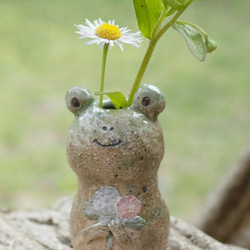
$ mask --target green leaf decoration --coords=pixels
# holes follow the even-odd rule
[[[89,218],[90,219],[94,220],[99,218],[99,217],[98,213],[94,210],[93,205],[94,204],[90,201],[85,201],[83,207],[83,209],[85,216]]]
[[[168,6],[170,6],[174,9],[180,11],[185,7],[185,0],[162,0],[164,4],[164,6],[170,5]]]
[[[131,219],[127,219],[124,223],[124,226],[126,226],[132,229],[139,230],[144,226],[145,226],[146,222],[144,219],[139,216],[137,216]]]
[[[159,18],[161,14],[163,9],[163,5],[162,0],[133,0],[135,10],[139,29],[146,38],[151,39],[152,37],[152,33]]]
[[[119,109],[124,108],[127,106],[127,101],[124,95],[120,92],[95,92],[96,95],[105,95],[109,97],[115,108],[115,109]]]
[[[177,30],[184,38],[186,42],[189,49],[193,55],[201,61],[204,61],[206,57],[207,51],[205,43],[205,39],[201,32],[193,26],[195,25],[191,25],[187,23],[179,21],[177,21],[173,24],[173,28]]]
[[[109,232],[109,234],[106,238],[106,246],[108,250],[113,250],[113,236],[112,232]]]

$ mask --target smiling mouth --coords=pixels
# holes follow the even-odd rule
[[[115,140],[111,141],[111,143],[109,144],[101,144],[100,141],[99,143],[97,139],[94,139],[93,143],[97,144],[98,146],[105,147],[115,147],[120,145],[124,143],[120,140],[119,141]]]

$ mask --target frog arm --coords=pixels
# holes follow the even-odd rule
[[[127,249],[134,250],[138,249],[135,242],[134,241],[133,243],[131,238],[126,232],[123,225],[119,219],[116,218],[112,220],[111,221],[108,225],[109,230],[111,231],[115,239],[118,243],[122,249],[127,250]]]
[[[101,238],[106,237],[109,235],[109,231],[108,227],[103,224],[104,223],[99,222],[99,223],[94,224],[82,229],[82,230],[79,231],[74,239],[73,245],[76,246],[83,244],[87,244],[91,241],[97,238]]]

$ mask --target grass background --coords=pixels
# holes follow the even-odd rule
[[[101,60],[102,52],[96,45],[87,46],[83,40],[78,40],[73,24],[84,23],[85,18],[92,20],[100,17],[104,20],[115,19],[120,27],[128,26],[134,31],[138,31],[132,1],[110,0],[85,1],[81,0],[35,0],[0,0],[0,193],[0,208],[37,208],[50,206],[56,199],[66,195],[74,195],[76,188],[76,178],[68,165],[65,153],[65,141],[73,116],[65,107],[64,98],[66,92],[71,86],[80,85],[89,88],[92,93],[99,88]],[[250,87],[249,83],[250,47],[250,21],[249,16],[250,2],[246,0],[237,1],[231,0],[204,0],[195,2],[181,18],[200,25],[218,42],[218,49],[202,63],[192,56],[186,47],[185,42],[176,31],[170,30],[160,42],[155,52],[143,82],[154,84],[161,88],[167,99],[167,106],[159,119],[163,128],[165,139],[165,156],[159,171],[159,183],[161,192],[169,207],[171,214],[191,221],[201,212],[204,201],[230,167],[245,144],[250,133]],[[142,47],[138,49],[125,45],[125,53],[115,47],[109,52],[106,77],[106,90],[119,90],[127,95],[147,46],[145,38]]]

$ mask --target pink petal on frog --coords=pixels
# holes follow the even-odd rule
[[[120,216],[121,216],[124,218],[132,218],[136,216],[140,213],[141,209],[141,202],[135,197],[131,195],[127,196],[122,196],[122,197],[119,201],[117,205],[117,210]]]

